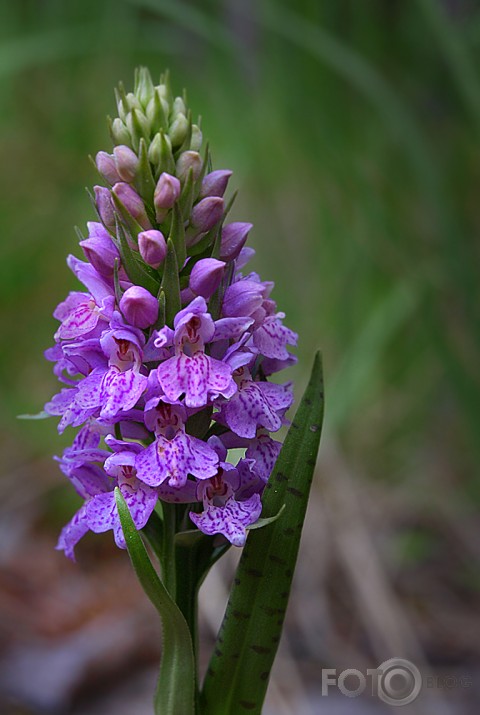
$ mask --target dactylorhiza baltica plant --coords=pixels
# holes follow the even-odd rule
[[[273,284],[247,268],[255,252],[245,246],[252,224],[227,220],[231,202],[224,199],[232,171],[213,170],[209,148],[202,149],[202,133],[183,97],[173,95],[167,74],[155,86],[147,69],[137,70],[133,94],[120,85],[116,93],[118,117],[109,121],[113,152],[100,151],[94,160],[103,184],[94,186],[92,197],[97,216],[88,224],[86,237],[79,232],[81,258],[70,255],[66,262],[83,287],[70,293],[53,313],[58,322],[54,346],[45,353],[63,387],[45,406],[45,413],[60,417],[58,429],[79,428],[72,442],[57,462],[84,502],[60,535],[57,547],[73,560],[75,547],[88,530],[98,533],[112,530],[116,544],[129,552],[138,577],[163,619],[163,654],[154,712],[164,715],[260,712],[282,625],[320,434],[323,400],[320,362],[317,356],[308,390],[283,446],[274,436],[287,421],[286,413],[293,403],[292,384],[270,379],[295,362],[289,348],[296,345],[297,335],[286,326],[272,295]],[[196,670],[196,601],[199,587],[211,565],[232,545],[242,548],[247,540],[221,633],[201,691]],[[159,563],[154,567],[144,544],[146,539]]]

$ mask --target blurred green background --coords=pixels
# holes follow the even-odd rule
[[[148,65],[155,79],[168,66],[176,92],[186,86],[192,111],[201,115],[204,135],[210,143],[215,168],[233,168],[231,187],[240,189],[232,218],[254,222],[250,243],[258,251],[252,268],[276,282],[274,297],[287,315],[287,324],[299,333],[299,365],[290,371],[298,396],[306,380],[314,350],[320,345],[324,355],[327,400],[325,450],[316,491],[319,504],[339,469],[346,468],[363,499],[390,524],[380,550],[400,585],[409,568],[433,574],[422,592],[427,603],[440,582],[457,610],[478,603],[480,410],[479,198],[480,174],[480,5],[472,0],[323,0],[203,0],[4,1],[0,3],[0,280],[2,325],[0,431],[6,502],[14,506],[34,498],[43,506],[35,518],[55,532],[75,507],[51,458],[72,436],[58,438],[54,421],[27,423],[16,420],[16,414],[37,412],[58,387],[41,352],[51,344],[55,325],[51,310],[76,285],[65,264],[66,253],[77,252],[74,224],[82,228],[94,215],[84,188],[98,181],[87,155],[111,148],[104,115],[115,114],[113,87],[120,79],[131,89],[135,65]],[[306,534],[314,552],[316,532],[313,526]],[[321,518],[312,510],[311,524]]]

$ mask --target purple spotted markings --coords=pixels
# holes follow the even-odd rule
[[[242,547],[249,527],[259,519],[262,509],[261,497],[282,445],[274,436],[287,422],[286,413],[293,402],[292,384],[269,379],[297,361],[288,349],[296,345],[297,335],[284,325],[284,315],[271,297],[273,282],[261,280],[257,273],[244,271],[255,251],[245,246],[251,223],[225,223],[224,197],[231,171],[207,171],[200,153],[201,135],[198,127],[182,139],[177,135],[182,122],[173,121],[184,101],[170,100],[170,126],[177,127],[160,153],[154,149],[158,128],[152,125],[146,151],[156,189],[145,189],[134,135],[127,141],[130,130],[121,118],[114,122],[115,153],[98,153],[97,166],[107,185],[94,187],[98,220],[87,223],[88,236],[80,242],[86,261],[69,255],[67,263],[83,288],[71,292],[53,313],[59,324],[46,356],[62,386],[45,406],[46,413],[59,417],[59,433],[70,427],[80,429],[58,463],[84,503],[62,531],[57,547],[73,560],[76,543],[89,531],[97,533],[111,530],[119,548],[126,547],[114,496],[116,486],[121,490],[137,529],[142,529],[162,503],[181,504],[188,528]],[[171,275],[166,238],[174,228],[174,212],[183,228],[175,248],[178,273]],[[187,181],[192,201],[182,199]]]

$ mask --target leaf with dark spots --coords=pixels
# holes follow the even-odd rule
[[[252,713],[261,714],[270,672],[279,643],[295,565],[319,443],[323,413],[323,389],[321,359],[317,353],[309,383],[263,495],[262,518],[268,518],[277,513],[284,503],[286,507],[281,518],[263,528],[250,533],[239,564],[220,632],[223,640],[221,656],[213,655],[205,679],[201,696],[201,715],[222,715],[240,712],[239,708],[248,703]],[[241,629],[234,612],[249,612],[249,618],[241,621]]]

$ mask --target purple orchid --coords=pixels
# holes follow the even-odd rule
[[[263,486],[251,471],[251,460],[240,460],[236,467],[224,461],[226,457],[227,451],[219,439],[214,437],[208,441],[215,448],[221,459],[217,473],[211,478],[198,484],[197,489],[197,497],[203,504],[204,509],[202,513],[190,512],[190,519],[200,530],[209,535],[222,534],[235,546],[243,546],[246,539],[246,528],[257,521],[262,509],[260,491]]]
[[[100,341],[102,347],[108,358],[108,368],[97,368],[80,383],[75,402],[84,409],[100,408],[100,417],[109,420],[115,418],[121,411],[125,412],[134,407],[147,387],[148,378],[140,372],[142,361],[141,347],[144,341],[142,333],[134,328],[127,329],[121,326],[119,315],[115,319],[118,326],[104,332]]]
[[[219,401],[221,407],[215,418],[220,422],[227,425],[234,433],[241,437],[252,439],[256,436],[257,427],[263,427],[272,433],[278,431],[282,425],[282,415],[291,405],[293,401],[293,395],[288,385],[280,385],[263,381],[253,381],[247,368],[240,367],[234,372],[238,385],[238,390],[229,401]]]
[[[218,463],[218,455],[205,442],[186,433],[184,424],[185,420],[185,408],[165,403],[161,403],[146,414],[146,425],[155,430],[156,440],[148,447],[138,454],[135,462],[138,478],[150,486],[159,486],[168,480],[169,487],[185,487],[189,473],[200,479],[206,479],[216,474]]]
[[[60,417],[58,429],[81,428],[58,463],[85,503],[62,532],[58,545],[72,558],[75,545],[85,532],[113,530],[117,545],[125,547],[113,491],[118,485],[139,530],[145,526],[157,501],[188,505],[183,516],[207,535],[222,534],[234,545],[244,545],[247,530],[261,514],[261,495],[282,446],[270,435],[280,429],[293,399],[290,385],[270,382],[269,376],[296,362],[288,349],[296,344],[297,335],[283,324],[284,315],[270,296],[274,285],[254,272],[241,273],[256,252],[245,245],[253,224],[242,222],[225,223],[226,191],[232,172],[224,169],[210,171],[210,160],[200,152],[201,132],[195,124],[188,130],[188,112],[182,98],[171,99],[166,87],[151,89],[149,82],[121,98],[121,115],[112,122],[113,151],[97,153],[97,165],[108,185],[94,187],[98,220],[87,223],[88,237],[80,242],[86,261],[69,255],[67,264],[82,287],[69,293],[53,314],[59,322],[54,345],[45,353],[63,387],[45,406],[46,413]],[[229,462],[228,449],[244,450],[235,465]]]
[[[157,492],[138,480],[135,475],[134,461],[138,444],[120,441],[107,434],[105,441],[114,451],[113,453],[96,447],[100,436],[89,428],[84,426],[71,448],[66,449],[59,465],[82,497],[86,500],[84,504],[62,531],[56,548],[63,550],[69,558],[74,559],[74,549],[78,541],[90,530],[96,533],[113,530],[116,544],[121,548],[126,548],[114,495],[114,489],[117,485],[129,507],[134,522],[139,530],[144,527],[153,510],[158,499]],[[103,469],[93,462],[104,462]]]
[[[229,365],[208,355],[205,351],[206,344],[212,341],[236,336],[241,328],[238,321],[228,323],[224,322],[217,326],[208,312],[204,298],[198,296],[188,307],[178,313],[174,322],[174,331],[167,327],[160,331],[156,344],[159,347],[174,345],[175,355],[158,366],[157,371],[159,383],[170,401],[176,401],[184,394],[185,406],[195,408],[202,407],[219,396],[229,399],[237,390]]]

